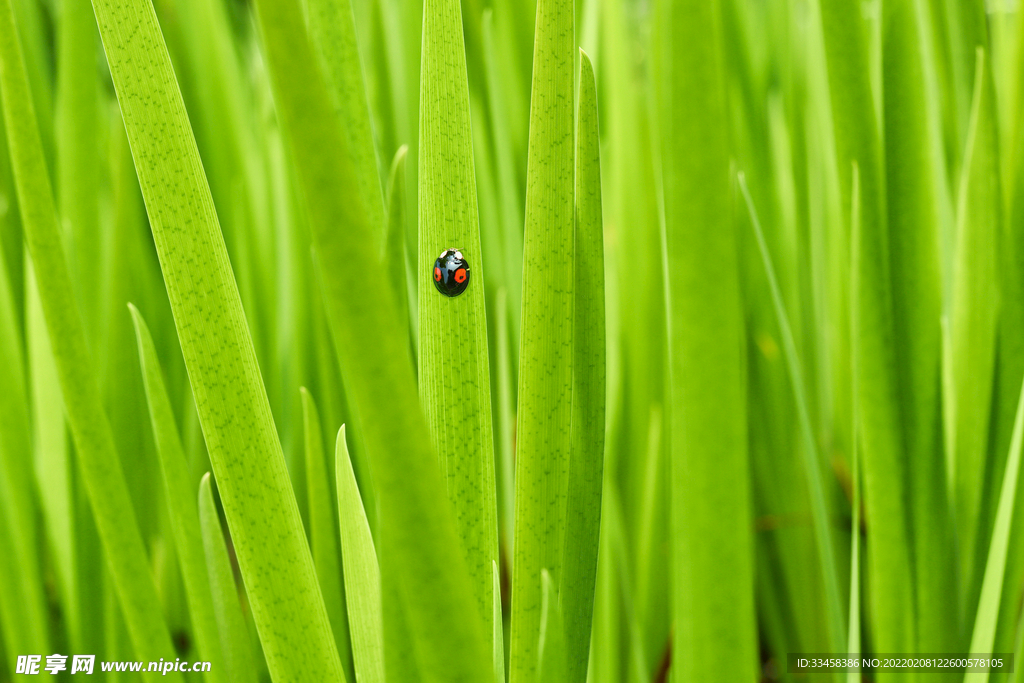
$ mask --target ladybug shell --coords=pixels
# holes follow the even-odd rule
[[[438,291],[449,297],[454,297],[463,293],[468,286],[470,279],[470,268],[461,251],[454,249],[447,249],[435,261],[432,273],[434,284]]]

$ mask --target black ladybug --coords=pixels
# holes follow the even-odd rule
[[[463,293],[468,286],[470,275],[470,268],[461,251],[454,249],[447,249],[436,259],[433,270],[433,278],[435,286],[439,292],[449,297],[454,297]]]

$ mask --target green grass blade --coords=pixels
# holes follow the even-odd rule
[[[569,680],[566,658],[566,646],[561,606],[556,583],[547,570],[543,569],[541,573],[542,579],[542,600],[538,646],[537,683],[560,683]]]
[[[407,651],[389,648],[389,654],[408,660],[411,651],[417,656],[423,681],[481,681],[490,675],[489,648],[466,565],[425,420],[419,407],[413,368],[408,359],[406,331],[388,287],[368,287],[362,269],[336,267],[358,253],[379,253],[379,231],[354,189],[356,176],[322,76],[305,32],[298,3],[259,0],[256,5],[279,116],[296,163],[320,269],[330,324],[350,398],[357,406],[378,502],[384,615],[404,614],[409,637],[385,640]],[[385,629],[398,628],[399,622],[385,619]]]
[[[65,409],[72,429],[84,479],[113,578],[138,658],[151,659],[173,651],[167,626],[161,618],[157,593],[115,448],[111,430],[101,404],[99,390],[62,247],[51,188],[11,6],[9,0],[0,5],[0,86],[3,92],[3,108],[26,239],[38,279],[39,292],[65,402]]]
[[[349,456],[344,425],[337,436],[336,451],[336,480],[345,586],[348,597],[348,615],[351,631],[353,658],[357,683],[385,683],[381,581],[377,555]]]
[[[408,146],[403,144],[396,153],[390,169],[387,187],[388,215],[388,225],[384,253],[385,268],[389,275],[401,322],[409,321],[410,331],[415,329],[414,319],[410,312],[410,301],[415,298],[415,282],[410,282],[409,272],[408,251],[406,244],[407,201],[405,184]],[[415,343],[410,332],[411,342]]]
[[[899,412],[904,426],[904,455],[907,471],[912,566],[916,609],[916,642],[918,652],[953,652],[960,630],[957,625],[956,584],[950,509],[947,495],[941,421],[941,324],[942,293],[940,243],[941,196],[933,170],[940,165],[929,129],[934,114],[928,92],[929,69],[919,27],[925,20],[917,0],[896,0],[885,4],[882,11],[883,121],[885,148],[888,222],[897,377],[900,394]],[[879,651],[889,651],[879,642]],[[876,523],[886,523],[872,515]]]
[[[673,680],[696,681],[711,673],[728,680],[754,680],[757,646],[754,601],[750,484],[748,470],[744,324],[741,311],[735,227],[732,214],[727,119],[718,2],[689,0],[666,7],[668,40],[663,151],[668,272],[671,379],[671,502],[673,625]]]
[[[500,575],[497,562],[493,561],[492,569],[492,650],[494,673],[494,679],[496,683],[505,683],[505,678],[503,620],[501,596]]]
[[[565,632],[565,654],[568,682],[583,683],[587,677],[596,580],[604,457],[605,415],[605,343],[604,252],[596,82],[589,57],[581,50],[576,163],[576,207],[574,267],[575,287],[573,347],[572,442],[569,467],[565,538],[559,592]]]
[[[0,625],[6,634],[6,643],[12,654],[42,651],[48,644],[46,605],[36,535],[34,489],[31,454],[32,450],[24,356],[15,316],[14,304],[5,260],[0,256],[0,354],[5,360],[0,366],[0,384],[4,389],[0,394],[0,514],[0,611]],[[59,562],[58,571],[65,569],[64,563]]]
[[[69,259],[88,339],[97,358],[102,356],[102,291],[106,275],[101,254],[104,240],[100,236],[99,209],[99,83],[95,60],[97,41],[96,25],[87,2],[61,4],[58,38],[58,81],[56,111],[58,197],[62,226],[72,246]],[[114,315],[124,315],[120,304]]]
[[[861,468],[859,414],[856,408],[856,387],[852,387],[853,402],[851,457],[852,461],[852,510],[848,638],[847,653],[855,656],[861,652],[861,569],[860,550],[862,493],[861,482]],[[850,253],[851,273],[857,273],[861,224],[861,209],[859,169],[854,161],[852,174],[851,207],[851,248]],[[857,295],[859,283],[855,274],[850,291],[851,330],[856,320],[852,313],[857,307]],[[861,683],[861,672],[848,672],[847,683]],[[852,353],[851,362],[856,363],[857,353]],[[857,376],[856,370],[851,368],[852,378]]]
[[[506,561],[511,561],[514,533],[515,507],[515,477],[514,436],[515,423],[511,352],[509,325],[510,314],[506,289],[502,287],[497,291],[495,311],[497,397],[497,497],[499,509],[500,539]]]
[[[421,76],[419,148],[419,236],[417,265],[419,332],[419,379],[421,400],[447,485],[472,578],[472,588],[483,621],[491,621],[491,562],[497,559],[497,518],[484,285],[484,265],[481,253],[469,99],[460,3],[455,0],[429,0],[425,1]],[[435,259],[448,248],[460,249],[469,264],[470,277],[466,291],[453,299],[440,293],[432,284]]]
[[[562,558],[571,439],[572,345],[573,338],[574,114],[574,5],[569,0],[538,0],[529,137],[524,246],[522,311],[516,444],[516,488],[510,662],[512,683],[533,683],[536,673],[542,597],[541,570],[550,570],[557,587],[562,575]]]
[[[128,4],[97,0],[94,8],[136,166],[176,326],[204,434],[254,616],[272,676],[285,679],[345,680],[343,673],[254,350],[213,203],[184,106],[152,5],[142,0]],[[296,641],[288,636],[297,624],[305,624],[304,637]],[[264,553],[264,538],[276,538],[276,552]]]
[[[995,464],[989,443],[1000,297],[1000,284],[998,245],[1001,228],[1002,208],[999,183],[998,137],[995,95],[986,54],[980,47],[977,53],[974,94],[960,179],[951,325],[954,402],[954,490],[958,535],[962,554],[960,567],[968,614],[972,613],[980,586],[991,519],[987,516],[988,481],[996,480],[990,471]]]
[[[812,519],[822,580],[824,584],[830,646],[833,652],[840,652],[847,638],[844,626],[835,549],[820,464],[822,460],[818,451],[817,442],[811,422],[804,378],[791,327],[772,261],[751,196],[742,172],[739,177],[739,186],[747,206],[769,285],[782,340],[784,353],[794,395],[796,399],[800,429],[804,442],[803,447],[804,469],[810,496]]]
[[[982,584],[981,592],[970,645],[969,652],[985,653],[991,650],[995,639],[1008,554],[1015,501],[1020,469],[1022,445],[1024,441],[1024,385],[1022,390],[1015,421],[1013,434],[1005,471]],[[969,672],[965,677],[965,683],[987,683],[990,674],[986,672]]]
[[[208,581],[224,659],[223,667],[228,680],[239,683],[254,683],[257,679],[253,654],[239,600],[239,596],[216,506],[213,497],[209,473],[205,473],[200,483],[198,498],[198,508]]]
[[[190,481],[188,462],[180,439],[158,356],[147,325],[136,307],[129,304],[136,335],[150,417],[161,467],[164,490],[170,515],[171,527],[186,591],[191,619],[200,654],[205,661],[223,662],[221,645],[206,566],[199,516],[194,503],[194,486]],[[212,669],[205,677],[209,682],[227,680],[223,669]]]
[[[323,434],[319,414],[312,396],[303,386],[300,390],[302,400],[305,443],[305,466],[309,515],[309,534],[314,563],[340,656],[348,678],[351,678],[351,646],[349,640],[349,626],[345,609],[346,597],[343,582],[337,524],[335,520],[335,503],[329,486],[330,478],[323,443]]]
[[[860,220],[853,277],[858,284],[852,332],[855,357],[858,416],[867,518],[873,520],[867,577],[876,652],[906,652],[914,647],[913,614],[913,585],[907,507],[907,469],[903,457],[903,438],[896,380],[888,237],[886,229],[885,175],[871,79],[868,26],[856,6],[844,0],[823,0],[821,7],[823,33],[829,72],[829,87],[834,120],[836,151],[845,214],[852,204],[846,188],[852,188],[851,171],[854,161],[858,167],[860,194]]]
[[[355,175],[356,187],[367,211],[370,223],[375,227],[382,242],[385,234],[385,217],[380,175],[378,167],[371,116],[357,42],[355,18],[350,0],[308,0],[310,35],[324,66],[324,72],[333,87],[332,94],[340,105],[338,109],[341,127],[348,140],[347,148]]]

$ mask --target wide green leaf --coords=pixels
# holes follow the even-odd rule
[[[516,428],[515,524],[510,661],[512,683],[534,683],[536,673],[542,597],[541,570],[548,569],[557,587],[561,579],[571,437],[574,257],[574,47],[574,4],[567,0],[539,0],[535,35],[526,196],[518,404]]]
[[[574,308],[571,452],[569,461],[562,573],[558,590],[566,632],[564,636],[568,682],[584,683],[587,677],[597,569],[605,438],[605,352],[604,243],[596,84],[592,65],[588,56],[581,49],[580,58],[578,119],[577,123],[574,282]]]
[[[457,0],[425,0],[422,50],[419,147],[419,235],[415,273],[418,283],[419,339],[418,343],[420,396],[458,525],[482,619],[491,620],[491,563],[497,559],[497,517],[484,286],[484,266],[480,243],[480,234],[461,6]],[[448,249],[458,249],[468,263],[468,284],[464,292],[456,297],[447,297],[432,286],[435,260]]]
[[[729,141],[718,2],[689,0],[666,7],[668,40],[663,117],[663,152],[668,273],[671,382],[671,498],[673,626],[673,679],[695,682],[711,671],[726,679],[749,680],[755,678],[756,639],[748,459],[744,327],[740,298],[736,235],[730,190]]]

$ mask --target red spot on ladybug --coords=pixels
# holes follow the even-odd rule
[[[434,280],[439,282],[440,281],[442,276],[440,268],[436,267],[434,269]]]
[[[457,283],[461,283],[465,282],[466,278],[466,269],[461,268],[455,271],[454,279]]]

